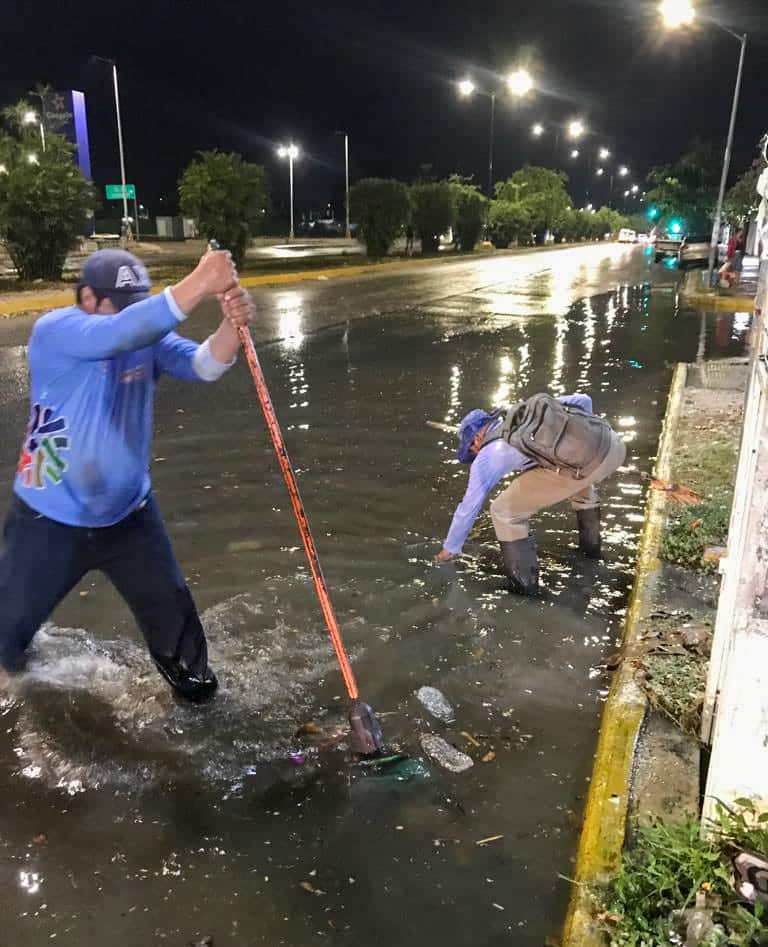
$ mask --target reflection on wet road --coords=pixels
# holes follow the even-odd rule
[[[252,945],[538,945],[559,926],[568,891],[567,881],[606,682],[602,666],[619,633],[672,362],[696,357],[699,316],[677,309],[673,273],[651,288],[642,257],[612,246],[436,266],[336,283],[315,282],[258,294],[261,322],[262,358],[364,696],[377,709],[390,742],[420,757],[419,735],[435,732],[474,758],[474,767],[456,776],[431,763],[431,776],[403,783],[376,779],[348,769],[334,735],[344,731],[343,688],[315,601],[284,489],[244,365],[213,387],[164,384],[158,398],[154,479],[184,570],[201,606],[222,688],[211,708],[178,707],[150,667],[126,610],[100,577],[89,577],[38,636],[30,673],[0,695],[0,793],[0,883],[5,891],[1,944],[103,946],[105,930],[115,945],[184,945],[211,934],[215,944]],[[453,423],[472,407],[512,400],[546,387],[556,393],[587,390],[628,443],[627,463],[603,491],[606,563],[586,563],[575,551],[575,521],[567,508],[547,512],[536,521],[545,593],[540,602],[512,598],[503,591],[489,516],[483,513],[460,561],[438,568],[432,563],[467,478],[446,438],[424,425],[429,418]],[[10,473],[26,415],[22,341],[28,327],[17,323],[0,334],[0,461]],[[708,355],[738,353],[746,325],[731,315],[704,329]],[[439,688],[455,709],[454,723],[431,718],[414,694],[423,684]],[[327,741],[295,733],[306,721],[318,723]],[[212,313],[190,326],[192,334],[205,335]]]

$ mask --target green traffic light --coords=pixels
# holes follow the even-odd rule
[[[653,206],[647,210],[647,216],[652,220],[656,219],[659,215],[659,211],[657,207]]]
[[[678,219],[674,219],[670,221],[668,229],[671,234],[677,235],[681,233],[683,229],[683,223]]]

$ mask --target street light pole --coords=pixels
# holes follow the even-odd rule
[[[489,146],[489,160],[488,183],[488,198],[493,200],[493,162],[494,142],[495,112],[496,94],[493,90],[490,94],[490,100],[491,104],[490,115]]]
[[[121,173],[122,194],[124,215],[124,220],[127,228],[128,214],[128,201],[126,179],[121,117],[120,109],[118,80],[116,63],[112,62],[114,91],[119,150]]]
[[[290,207],[290,225],[289,242],[294,239],[294,182],[293,165],[294,161],[299,155],[299,147],[292,143],[287,146],[280,146],[277,151],[279,158],[287,158],[289,162],[289,185]]]
[[[729,126],[716,208],[714,217],[707,273],[707,285],[711,287],[718,245],[724,197],[730,165],[736,117],[738,109],[747,39],[747,34],[739,35],[722,26],[721,28],[726,32],[740,41],[740,52]]]
[[[345,155],[345,208],[346,212],[345,219],[345,231],[347,240],[351,240],[350,211],[349,180],[349,148],[348,135],[345,131],[344,139]]]

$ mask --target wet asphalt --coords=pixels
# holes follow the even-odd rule
[[[177,705],[150,666],[128,612],[100,575],[87,578],[36,638],[30,671],[0,695],[0,947],[188,945],[210,936],[214,945],[367,945],[541,945],[561,925],[607,678],[604,666],[620,632],[672,365],[680,360],[740,353],[747,324],[739,314],[706,319],[679,306],[676,274],[649,265],[641,250],[606,245],[408,268],[356,279],[320,280],[255,293],[259,314],[255,336],[363,695],[378,713],[389,743],[430,766],[409,781],[368,775],[344,761],[344,690],[317,608],[285,491],[243,361],[214,387],[163,381],[157,399],[153,479],[182,567],[201,609],[222,688],[214,704],[199,709]],[[460,561],[437,568],[433,562],[467,478],[448,439],[425,425],[427,419],[455,423],[469,408],[517,399],[541,389],[588,392],[628,443],[627,463],[602,491],[605,562],[589,564],[575,550],[575,521],[568,507],[548,511],[535,521],[545,594],[537,602],[509,596],[504,589],[488,512],[483,513]],[[31,320],[0,324],[0,462],[10,480],[27,415],[24,347]],[[475,760],[471,770],[453,775],[423,756],[418,737],[438,733]],[[455,710],[454,723],[432,718],[414,695],[423,684],[439,688]],[[217,322],[210,307],[189,319],[184,332],[202,339]]]

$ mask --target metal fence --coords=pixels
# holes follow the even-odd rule
[[[761,263],[752,329],[749,377],[746,395],[744,423],[730,524],[727,555],[719,565],[723,577],[719,599],[703,715],[702,740],[712,745],[703,812],[705,829],[718,800],[730,804],[739,797],[753,798],[761,808],[768,808],[768,591],[765,584],[768,577],[768,260]]]

